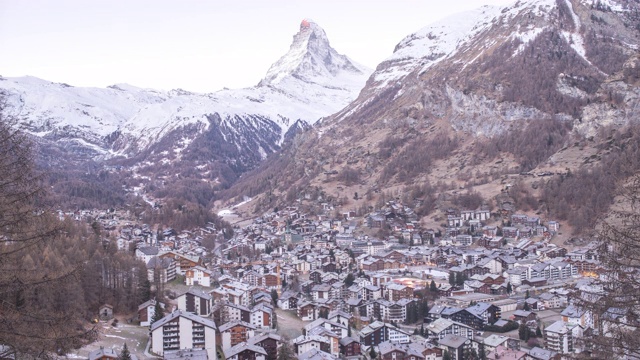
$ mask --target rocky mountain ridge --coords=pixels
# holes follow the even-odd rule
[[[356,100],[334,115],[317,124],[277,159],[263,165],[260,170],[243,179],[228,194],[260,195],[253,205],[258,211],[272,206],[292,188],[301,195],[323,193],[325,198],[340,199],[353,207],[363,205],[361,201],[349,201],[355,192],[374,201],[383,189],[402,192],[417,186],[438,186],[444,192],[455,192],[459,188],[482,189],[489,200],[502,190],[506,178],[524,173],[565,173],[595,166],[602,157],[602,134],[633,124],[638,117],[638,81],[640,77],[638,4],[632,1],[528,0],[501,7],[484,7],[443,20],[408,36],[399,43],[393,55],[379,65]],[[595,158],[586,160],[570,150],[576,144],[586,152]],[[541,190],[531,190],[535,199]],[[568,153],[577,158],[567,159]]]
[[[92,160],[119,157],[132,158],[170,138],[176,138],[171,147],[159,151],[187,151],[192,138],[188,137],[179,138],[176,133],[188,128],[191,136],[204,132],[212,126],[220,126],[222,139],[231,136],[242,140],[233,144],[241,153],[249,138],[257,137],[261,140],[250,144],[250,149],[262,159],[280,147],[291,126],[299,122],[312,124],[322,117],[330,115],[355,98],[371,71],[334,51],[320,25],[304,20],[289,52],[273,65],[263,80],[255,87],[232,90],[226,89],[206,94],[194,93],[180,89],[165,91],[138,88],[127,84],[112,85],[107,88],[84,88],[50,82],[32,77],[16,78],[0,78],[0,88],[14,116],[18,118],[24,129],[45,142],[53,142],[76,153],[79,148]],[[217,118],[215,124],[210,123],[212,118]],[[320,64],[316,59],[325,59]],[[245,164],[250,167],[256,164]]]

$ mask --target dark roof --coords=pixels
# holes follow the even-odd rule
[[[106,357],[116,359],[118,358],[118,354],[113,349],[109,348],[102,348],[95,350],[91,352],[90,353],[88,358],[91,360],[99,359],[106,356]]]
[[[358,342],[359,344],[359,341],[351,337],[347,336],[347,337],[340,339],[339,344],[345,346],[354,342]]]
[[[138,250],[144,254],[147,255],[156,255],[159,253],[159,249],[156,247],[150,246],[148,247],[139,247]]]
[[[163,355],[163,360],[180,360],[184,359],[193,360],[208,360],[208,354],[206,349],[180,349],[182,350],[165,351]]]
[[[458,348],[463,345],[466,341],[470,341],[468,338],[459,336],[458,335],[448,334],[443,339],[439,340],[439,344],[454,348]]]
[[[206,300],[210,300],[212,299],[211,295],[208,294],[196,289],[192,288],[191,288],[186,291],[176,296],[176,298],[180,297],[189,293],[193,294],[193,295],[198,297],[203,298]]]
[[[151,332],[162,326],[175,319],[175,318],[182,317],[186,318],[192,321],[206,326],[211,328],[216,329],[216,326],[214,322],[210,320],[191,313],[180,310],[177,310],[167,315],[163,318],[157,321],[151,325]]]
[[[266,356],[267,352],[260,346],[249,344],[245,342],[242,342],[232,347],[223,350],[223,351],[226,358],[229,358],[246,350],[248,350],[252,352],[261,354]]]

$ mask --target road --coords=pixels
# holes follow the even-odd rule
[[[290,339],[294,339],[302,334],[302,330],[306,324],[311,322],[305,322],[298,318],[294,311],[287,311],[280,309],[276,309],[277,320],[278,324],[278,328],[277,333],[282,336]]]

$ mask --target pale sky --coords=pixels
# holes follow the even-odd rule
[[[212,92],[224,87],[239,88],[256,85],[271,65],[286,53],[302,19],[312,19],[325,30],[333,48],[360,63],[372,68],[392,54],[395,45],[406,36],[433,22],[452,14],[490,4],[509,4],[516,0],[372,0],[366,1],[342,0],[127,0],[0,0],[0,75],[7,77],[30,75],[56,82],[63,82],[71,85],[104,87],[115,83],[126,83],[141,87],[167,90],[177,88],[199,92]]]

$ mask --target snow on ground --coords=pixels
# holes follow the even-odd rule
[[[232,206],[228,209],[223,209],[218,212],[217,215],[221,217],[225,217],[233,216],[237,215],[235,211],[235,209],[236,209],[248,203],[253,200],[252,198],[245,196],[243,201],[239,203]]]
[[[602,5],[611,8],[612,11],[616,12],[620,12],[624,11],[624,10],[623,6],[611,0],[582,0],[582,3],[587,6],[591,6],[596,4],[598,2]]]
[[[448,278],[449,274],[449,273],[444,271],[432,269],[428,269],[423,272],[427,275],[430,275],[434,277],[443,278]]]
[[[8,92],[8,101],[29,127],[28,131],[44,137],[56,128],[65,128],[83,138],[101,138],[117,133],[136,139],[141,148],[171,131],[182,126],[195,124],[206,129],[209,125],[208,115],[217,113],[223,119],[239,116],[255,115],[272,120],[281,127],[283,135],[298,118],[310,124],[343,108],[356,98],[372,71],[351,61],[331,48],[323,30],[313,23],[314,33],[323,35],[323,41],[314,40],[313,45],[304,40],[297,46],[292,45],[293,54],[287,53],[270,71],[262,86],[231,90],[226,89],[206,94],[194,93],[182,90],[161,91],[139,88],[124,84],[113,85],[106,88],[75,87],[67,84],[55,83],[33,77],[0,78],[0,89]],[[327,54],[332,54],[330,64],[324,61]],[[189,144],[188,139],[182,139],[183,148]],[[300,33],[296,36],[303,40],[304,36]],[[270,78],[277,75],[277,82]]]
[[[505,24],[514,17],[523,12],[532,12],[536,16],[546,16],[550,8],[555,7],[555,0],[530,0],[528,1],[521,1],[508,6],[483,6],[471,11],[456,14],[434,23],[404,38],[397,46],[394,54],[383,62],[389,65],[375,72],[373,76],[379,89],[386,87],[420,67],[421,73],[454,54],[480,34],[488,30],[500,22],[496,19],[502,19]],[[538,35],[541,30],[528,29],[518,37],[525,42]]]
[[[218,216],[223,217],[228,216],[235,215],[235,212],[233,210],[227,209],[223,209],[225,210],[220,210],[217,214]]]

